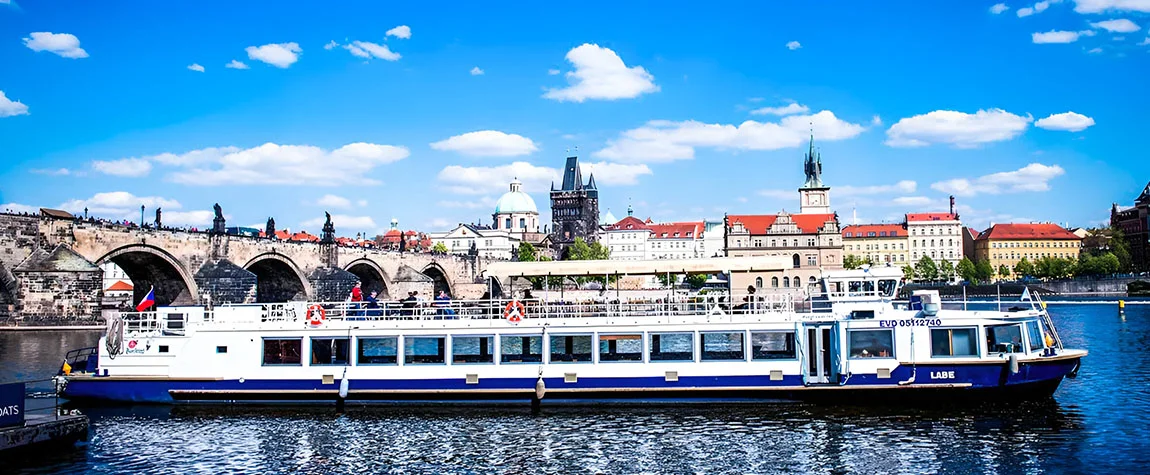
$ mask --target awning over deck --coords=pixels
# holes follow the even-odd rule
[[[694,259],[630,261],[610,260],[578,261],[519,262],[492,262],[485,268],[484,276],[501,280],[510,277],[615,275],[699,274],[708,274],[715,273],[779,271],[792,267],[791,259],[786,257],[771,256],[733,258],[725,257]]]

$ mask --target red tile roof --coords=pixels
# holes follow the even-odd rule
[[[975,229],[971,227],[966,227],[965,229],[966,231],[972,239],[977,239],[978,235],[979,236],[980,232]]]
[[[842,229],[843,238],[872,237],[890,237],[907,236],[907,232],[905,226],[901,224],[867,224],[863,225],[849,225]],[[875,236],[868,236],[872,231]]]
[[[649,229],[648,225],[639,219],[632,216],[628,216],[615,223],[607,226],[607,230],[611,231],[620,230],[636,230]]]
[[[980,234],[977,239],[981,240],[992,239],[1031,239],[1080,240],[1080,238],[1057,224],[1047,223],[1019,224],[1006,223],[995,225]]]
[[[672,239],[699,238],[703,227],[703,222],[677,222],[673,223],[664,223],[648,225],[652,233],[651,237],[655,239]]]
[[[933,213],[910,213],[906,214],[906,218],[907,222],[930,221],[959,220],[958,214],[935,212]]]
[[[777,215],[729,215],[728,220],[732,227],[736,223],[742,223],[745,228],[753,235],[766,234],[768,229],[774,224],[778,217]],[[827,221],[836,219],[834,214],[791,214],[791,218],[798,226],[803,233],[811,234],[815,234]]]
[[[321,239],[318,236],[312,235],[305,231],[301,231],[291,235],[287,240],[294,241],[317,242]]]
[[[106,291],[132,291],[134,288],[132,284],[117,280],[117,282],[107,288]]]

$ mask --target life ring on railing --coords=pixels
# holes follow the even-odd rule
[[[502,315],[510,322],[519,322],[526,314],[526,309],[523,303],[522,303],[517,300],[513,300],[507,304]]]
[[[324,308],[320,304],[315,304],[308,307],[307,314],[307,320],[310,325],[315,326],[323,325],[326,316]]]

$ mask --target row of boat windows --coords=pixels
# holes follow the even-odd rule
[[[499,364],[543,363],[545,359],[550,363],[743,361],[790,360],[798,358],[794,331],[733,332],[604,334],[549,335],[545,352],[543,335],[451,336],[356,337],[354,352],[351,337],[310,337],[309,365],[350,365],[352,354],[356,365],[397,365],[401,359],[405,365],[492,364],[498,359]],[[975,357],[979,355],[978,327],[931,328],[931,357]],[[848,357],[852,359],[879,358],[895,358],[894,329],[871,329],[867,330],[848,330]],[[263,365],[303,365],[303,338],[263,338]],[[1023,324],[986,326],[986,353],[1025,353],[1023,345]],[[1044,345],[1043,335],[1037,321],[1025,323],[1029,351],[1039,351]],[[748,355],[746,341],[749,335],[750,346]]]

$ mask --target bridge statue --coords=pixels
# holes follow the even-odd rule
[[[332,222],[330,213],[325,211],[325,215],[326,219],[323,227],[321,239],[321,243],[331,243],[335,242],[335,230],[334,226]]]
[[[275,222],[273,218],[269,217],[266,224],[265,233],[266,237],[274,240],[276,236],[275,235],[276,231]]]
[[[162,228],[161,212],[161,208],[157,207],[156,211],[155,212],[155,227],[158,229]]]
[[[222,213],[222,207],[217,203],[213,205],[215,216],[213,220],[212,234],[226,234],[226,221]]]

